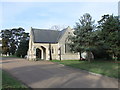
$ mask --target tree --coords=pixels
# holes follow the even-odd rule
[[[27,52],[29,47],[29,40],[25,40],[21,41],[19,46],[18,47],[17,51],[16,52],[16,56],[24,58],[25,56],[26,54],[27,56]]]
[[[6,38],[2,39],[2,54],[3,54],[7,55],[9,52],[8,39],[4,39]]]
[[[120,22],[118,17],[111,15],[107,15],[109,14],[102,16],[102,18],[99,22],[98,20],[99,26],[98,27],[100,30],[101,31],[99,35],[100,35],[101,41],[103,41],[104,45],[104,47],[105,45],[109,54],[112,54],[111,57],[114,56],[120,57],[120,36],[119,38],[120,34]]]
[[[11,40],[10,40],[12,44],[13,42],[12,43],[13,39],[16,46],[17,49],[18,47],[18,46],[20,43],[22,39],[25,32],[25,30],[23,28],[19,27],[20,28],[15,28],[11,29],[12,37],[11,35]]]
[[[72,43],[70,45],[72,51],[79,52],[80,56],[80,60],[81,58],[81,53],[82,51],[86,51],[90,52],[91,50],[92,45],[93,47],[93,43],[94,41],[93,40],[94,36],[93,38],[93,33],[95,26],[94,25],[94,21],[92,21],[92,16],[91,18],[90,14],[87,13],[83,15],[79,20],[80,21],[76,23],[74,34],[75,36],[70,37],[70,39]],[[90,62],[90,59],[89,60]]]
[[[107,52],[107,48],[108,49],[106,45],[105,47],[104,41],[102,39],[101,35],[101,31],[98,29],[94,31],[92,35],[93,39],[92,37],[93,42],[93,46],[92,46],[91,50],[93,54],[95,59],[96,59],[100,58],[98,59],[103,58],[101,59],[105,58],[103,59],[109,59],[110,58]]]
[[[25,31],[22,35],[22,37],[20,43],[16,52],[16,56],[24,58],[22,57],[26,57],[24,56],[28,54],[27,53],[29,46],[29,33],[25,33]]]
[[[0,32],[2,40],[2,54],[5,54],[6,55],[10,52],[9,43],[11,35],[12,35],[9,29],[4,29],[6,30],[1,30],[1,34]]]
[[[9,48],[9,53],[13,55],[14,55],[16,51],[16,47],[17,48],[14,40],[12,41],[11,42]]]
[[[28,40],[29,38],[29,33],[25,33],[25,30],[24,29],[20,27],[21,28],[17,28],[9,29],[1,30],[1,34],[0,32],[2,40],[2,46],[3,54],[5,54],[9,53],[9,55],[13,55],[17,52],[16,51],[18,48],[20,44],[23,40]]]

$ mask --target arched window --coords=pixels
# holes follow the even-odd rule
[[[69,45],[70,41],[69,43],[68,37],[65,41],[65,53],[73,53],[71,51],[71,47]]]
[[[72,53],[70,48],[71,48],[68,43],[65,43],[65,53]]]

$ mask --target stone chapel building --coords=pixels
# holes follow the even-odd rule
[[[52,60],[50,59],[55,60],[72,60],[79,59],[79,55],[78,53],[74,53],[70,51],[70,47],[69,47],[68,43],[70,43],[68,39],[69,34],[70,35],[74,35],[73,32],[75,30],[71,29],[68,25],[68,27],[64,29],[61,31],[53,30],[39,29],[31,28],[30,35],[29,46],[27,59],[30,60]]]

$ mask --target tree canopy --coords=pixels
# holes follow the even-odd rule
[[[98,27],[100,31],[100,35],[99,33],[101,40],[99,41],[103,41],[104,44],[107,48],[108,53],[113,55],[114,56],[120,57],[120,36],[119,38],[120,34],[120,22],[118,17],[117,16],[109,15],[104,15],[100,21],[98,21],[99,25]]]
[[[16,52],[18,48],[19,46],[20,48],[20,43],[23,41],[25,41],[29,39],[29,33],[26,33],[24,29],[20,27],[21,28],[17,28],[9,29],[1,30],[0,35],[1,33],[2,43],[2,54],[6,54],[7,56],[7,54],[12,55],[14,55]]]
[[[69,45],[71,46],[73,51],[78,52],[80,53],[80,57],[81,59],[81,52],[86,50],[90,50],[91,46],[93,46],[93,41],[94,43],[93,38],[93,32],[95,28],[94,21],[90,15],[90,14],[87,13],[83,15],[79,20],[80,21],[76,23],[74,34],[75,36],[70,37],[70,39],[72,43]]]
[[[94,21],[90,15],[90,14],[87,13],[83,15],[76,24],[74,33],[75,35],[70,37],[69,39],[70,39],[72,43],[70,45],[72,51],[79,52],[80,54],[80,59],[81,57],[81,51],[91,51],[95,53],[93,54],[97,55],[98,52],[101,53],[100,57],[101,56],[102,58],[102,54],[102,53],[106,55],[103,55],[103,56],[108,57],[116,56],[116,57],[120,58],[120,36],[119,38],[120,34],[120,22],[118,16],[108,15],[110,14],[104,15],[102,16],[101,20],[98,21],[98,25],[99,26],[95,27]]]

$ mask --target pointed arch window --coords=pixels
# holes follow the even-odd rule
[[[65,41],[65,53],[72,53],[70,49],[72,48],[69,46],[70,41],[69,43],[68,37]]]

